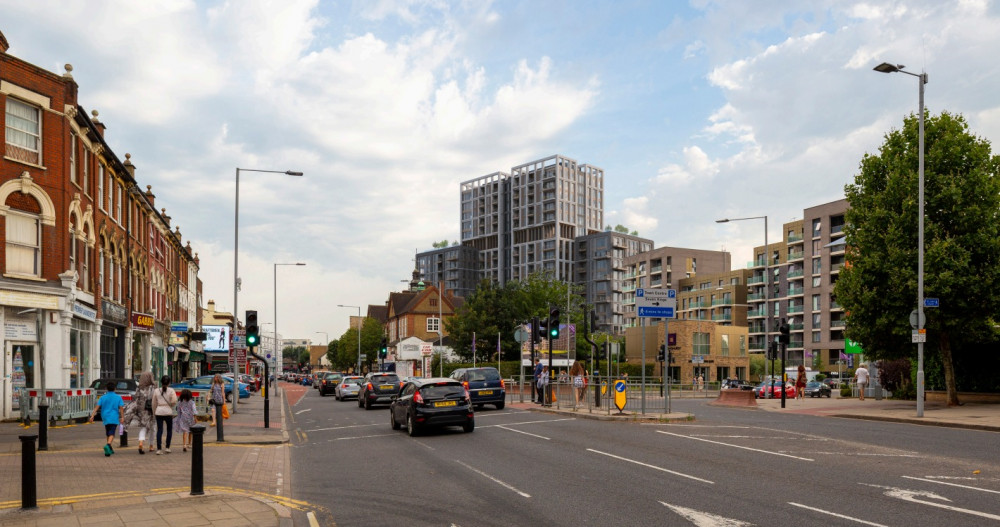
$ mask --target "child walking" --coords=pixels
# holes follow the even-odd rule
[[[110,456],[114,453],[112,445],[118,427],[123,417],[123,412],[124,402],[122,397],[115,392],[115,381],[109,381],[106,386],[106,393],[99,399],[95,408],[89,417],[88,422],[93,422],[98,411],[101,413],[103,423],[105,427],[106,443],[104,446],[104,453],[106,457]]]
[[[182,437],[183,451],[186,453],[191,446],[193,433],[189,429],[195,424],[196,406],[189,389],[183,389],[180,394],[176,409],[177,409],[177,415],[174,423],[176,431],[182,432]]]

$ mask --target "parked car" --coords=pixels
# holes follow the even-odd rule
[[[401,384],[399,378],[395,373],[377,372],[371,372],[366,375],[361,385],[358,401],[359,407],[363,407],[367,410],[371,409],[372,405],[379,404],[390,404],[393,396],[398,395]]]
[[[832,397],[832,391],[830,386],[822,382],[816,381],[812,381],[807,383],[803,391],[803,396],[816,397],[820,397],[824,396],[828,397]]]
[[[362,381],[363,382],[364,378],[360,376],[344,376],[335,389],[335,398],[340,401],[343,401],[349,398],[358,399]]]
[[[395,431],[405,426],[409,436],[415,436],[427,428],[437,426],[461,426],[466,433],[473,432],[475,424],[473,406],[468,389],[456,379],[446,378],[430,378],[428,379],[413,379],[403,385],[398,395],[392,397],[390,408],[390,425]]]
[[[772,385],[770,381],[765,381],[759,385],[755,390],[756,396],[758,398],[781,398],[783,389],[785,390],[786,396],[785,394],[786,399],[795,397],[796,395],[795,387],[789,383],[774,382],[773,387],[773,395],[772,392]]]
[[[240,374],[240,379],[241,383],[247,384],[249,392],[256,392],[256,382],[253,376],[246,374]]]
[[[482,408],[486,404],[493,404],[499,411],[505,407],[505,384],[496,368],[490,367],[479,367],[477,368],[458,368],[449,377],[460,382],[469,392],[472,403],[477,410]]]
[[[325,396],[330,393],[335,393],[337,385],[338,385],[343,377],[343,374],[338,372],[327,372],[320,375],[318,390],[321,396]]]
[[[754,390],[754,386],[748,381],[735,379],[725,379],[721,385],[721,389],[725,389],[750,390]]]
[[[115,393],[119,393],[126,402],[131,400],[137,389],[137,382],[135,379],[121,378],[99,378],[91,383],[90,387],[94,392],[98,399],[107,392],[106,386],[109,381],[115,382]],[[96,419],[100,420],[101,416],[98,411]]]
[[[178,392],[186,388],[193,391],[207,391],[211,389],[211,382],[215,375],[206,375],[192,379],[188,379],[169,385]],[[225,396],[227,401],[231,401],[233,382],[233,378],[223,375]],[[239,382],[238,393],[241,399],[250,397],[250,393],[247,384]]]

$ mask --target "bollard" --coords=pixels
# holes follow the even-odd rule
[[[37,509],[36,478],[35,439],[39,436],[35,435],[21,435],[19,437],[22,443],[22,509]]]
[[[122,429],[122,433],[119,437],[119,446],[122,447],[127,447],[128,445],[128,436],[127,429],[123,425]]]
[[[192,443],[192,460],[191,483],[191,495],[204,495],[203,445],[203,441],[205,429],[204,425],[198,424],[191,427],[191,433],[193,434]]]
[[[39,422],[38,445],[37,451],[47,451],[47,438],[48,416],[47,412],[48,408],[47,398],[38,405],[39,411]]]
[[[222,405],[215,405],[216,418],[217,440],[219,442],[224,442],[224,426],[223,424],[224,420],[222,412]]]

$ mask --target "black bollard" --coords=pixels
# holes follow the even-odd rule
[[[215,405],[216,419],[217,438],[217,442],[224,442],[224,426],[223,424],[224,420],[222,412],[223,410],[222,405]]]
[[[22,509],[37,509],[36,476],[35,439],[39,436],[35,435],[21,435],[19,437],[22,443]]]
[[[42,451],[47,451],[47,438],[48,416],[47,412],[48,408],[48,404],[47,400],[43,400],[39,405],[39,424],[38,445],[37,450]]]
[[[204,484],[203,453],[205,425],[198,424],[191,427],[191,433],[193,434],[192,443],[192,460],[191,483],[191,495],[204,495]]]

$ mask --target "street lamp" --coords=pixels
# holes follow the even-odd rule
[[[769,305],[769,263],[768,229],[768,216],[760,216],[736,218],[728,218],[716,220],[717,223],[725,223],[733,221],[764,219],[764,239],[765,243],[763,252],[765,268],[764,279],[764,298],[765,316],[764,327],[765,331],[764,346],[765,358],[768,356],[769,341],[769,321],[771,314],[771,309]],[[765,365],[766,371],[770,369],[771,380],[772,388],[771,393],[773,396],[774,378],[773,368],[767,368],[771,362],[765,359]]]
[[[356,375],[360,374],[361,370],[361,331],[363,324],[361,320],[361,306],[345,305],[338,305],[338,307],[347,308],[356,308],[358,311],[359,326],[357,332],[358,349],[358,353],[357,368],[355,372]]]
[[[276,173],[285,174],[291,176],[303,176],[302,172],[288,170],[286,171],[280,171],[253,169],[242,169],[237,166],[235,176],[235,210],[234,233],[234,278],[233,331],[235,332],[238,328],[238,295],[240,283],[238,271],[238,258],[239,254],[238,249],[239,199],[239,180],[241,171],[267,173]],[[234,392],[238,390],[238,377],[237,362],[233,360]],[[232,410],[234,414],[237,410],[237,406],[238,396],[232,397]]]
[[[919,92],[919,135],[918,158],[918,282],[917,305],[917,326],[919,338],[923,339],[924,322],[924,294],[923,290],[924,276],[924,162],[924,86],[928,81],[928,75],[924,72],[916,74],[904,70],[905,65],[899,64],[894,65],[884,62],[875,67],[875,71],[886,73],[900,72],[918,78]],[[918,339],[917,400],[917,417],[923,417],[924,407],[924,393],[923,340]]]

